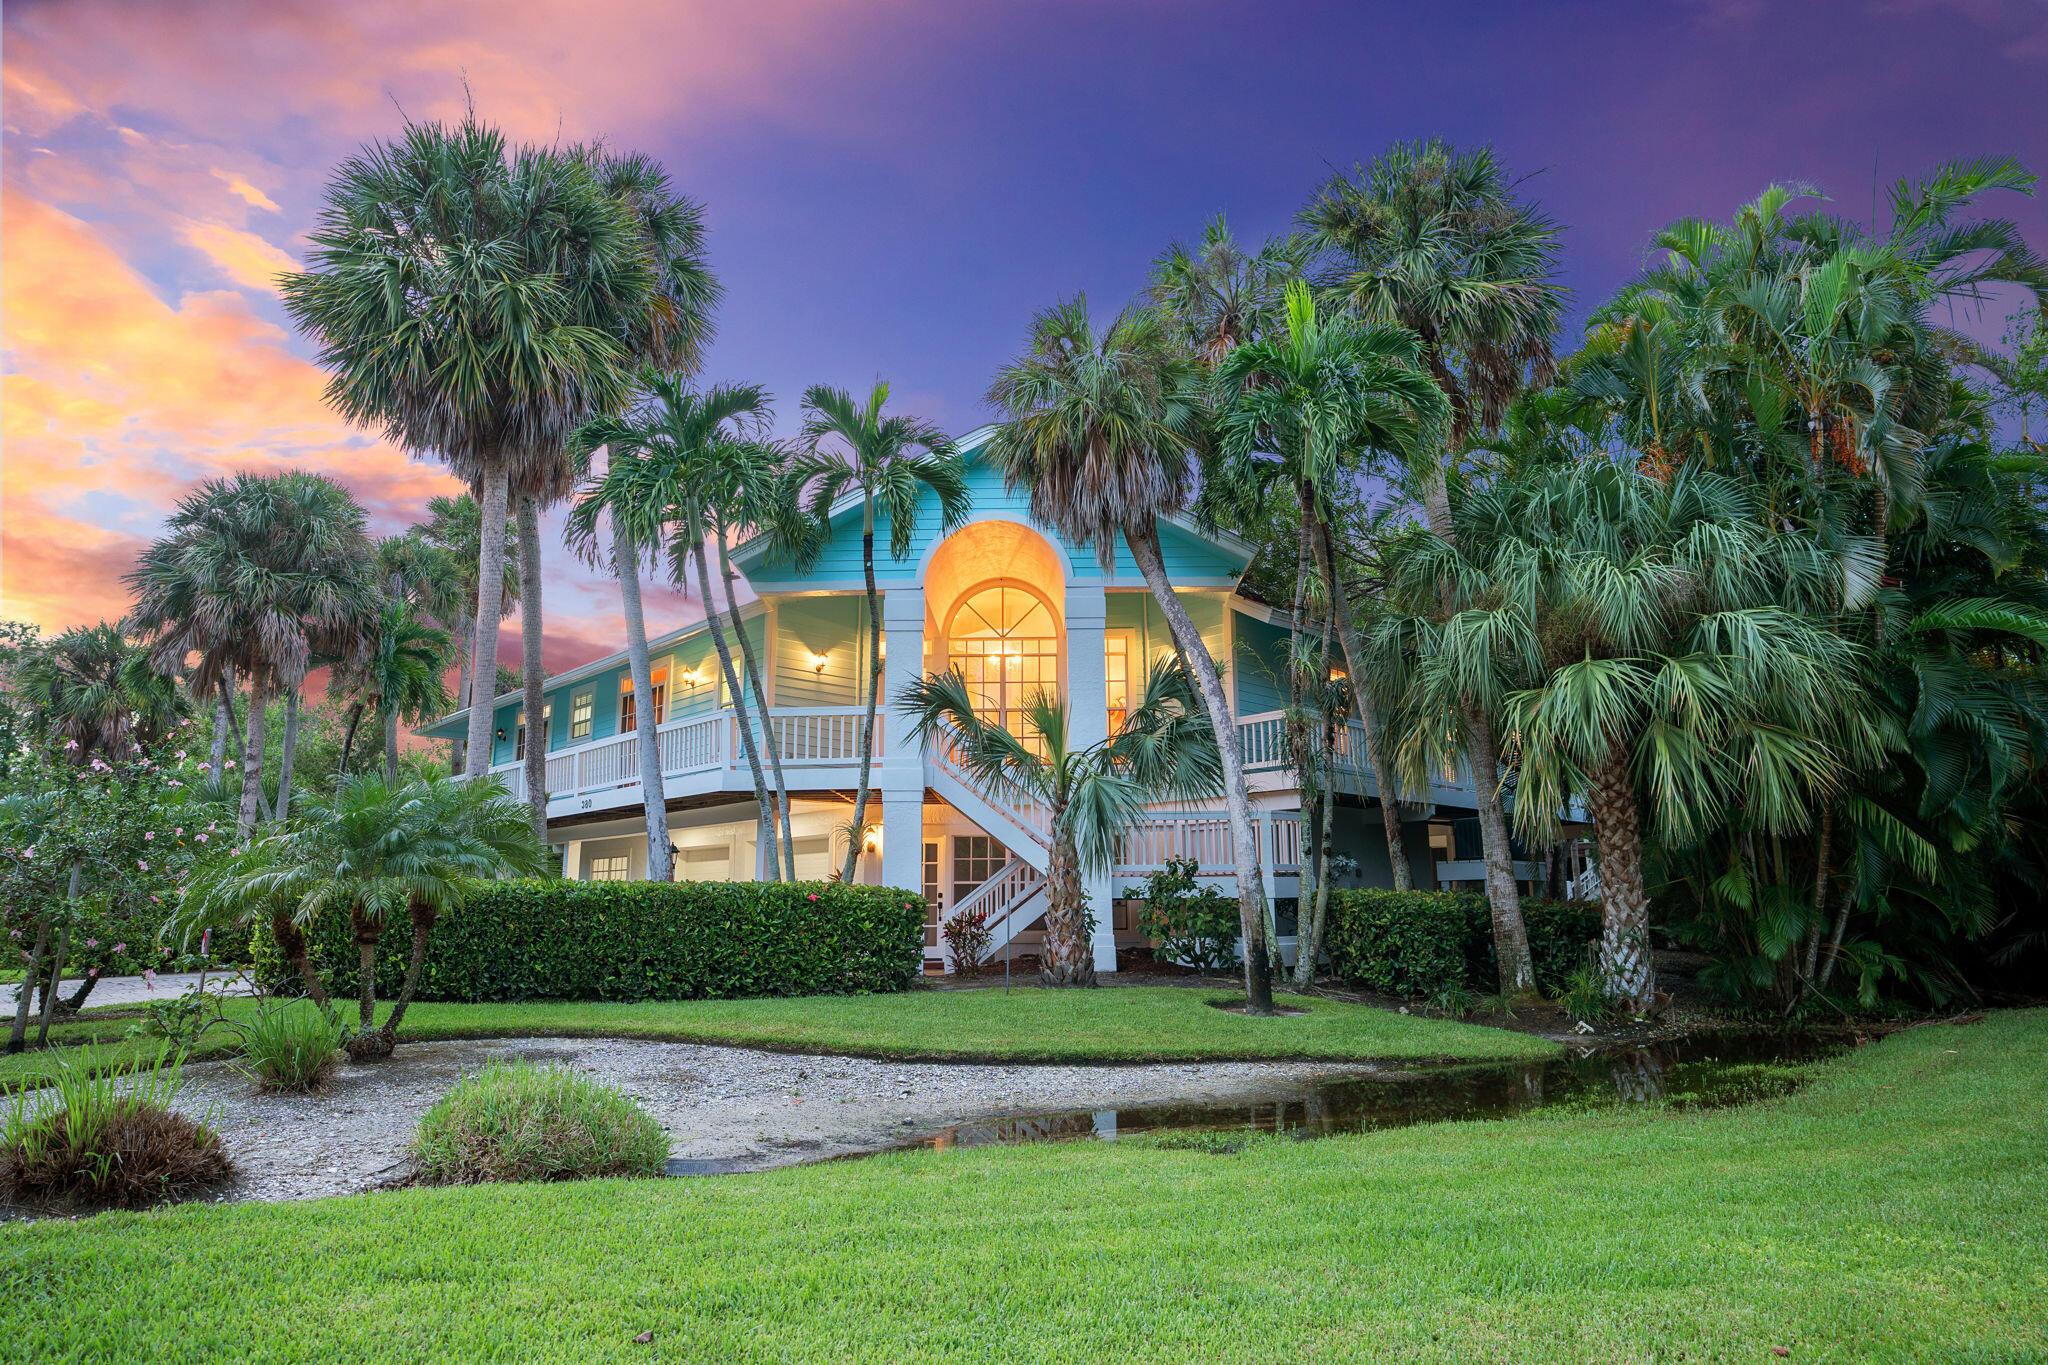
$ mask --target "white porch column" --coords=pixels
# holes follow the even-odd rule
[[[1065,613],[1066,641],[1066,690],[1070,747],[1080,750],[1107,739],[1108,731],[1105,659],[1106,596],[1102,587],[1070,585],[1066,590]],[[1096,923],[1093,945],[1094,966],[1099,973],[1116,971],[1112,898],[1115,890],[1112,875],[1083,876],[1084,893]]]
[[[921,891],[923,874],[922,847],[925,780],[923,756],[894,711],[897,697],[924,672],[925,601],[922,586],[891,587],[883,597],[883,638],[885,651],[881,708],[882,758],[877,768],[882,799],[882,828],[881,883],[915,892]]]

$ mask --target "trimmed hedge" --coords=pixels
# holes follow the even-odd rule
[[[1353,889],[1332,891],[1325,948],[1338,975],[1374,990],[1397,995],[1424,995],[1450,985],[1496,990],[1498,979],[1489,908],[1482,893]],[[1570,973],[1588,960],[1588,945],[1599,937],[1601,919],[1597,905],[1524,898],[1522,905],[1539,989],[1549,993],[1561,989]]]
[[[538,880],[480,883],[459,910],[441,915],[431,935],[417,998],[428,1001],[503,1002],[534,1000],[624,1001],[867,993],[903,990],[922,973],[924,904],[920,896],[891,888],[831,883],[677,883]],[[314,964],[337,999],[356,994],[358,954],[343,916],[329,914],[307,932]],[[401,921],[386,927],[378,955],[378,994],[389,999],[401,986],[411,947],[411,926]],[[268,990],[297,986],[265,927],[255,935],[258,978]]]

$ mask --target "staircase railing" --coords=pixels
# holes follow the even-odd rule
[[[956,735],[941,730],[937,741],[927,751],[933,765],[975,793],[992,808],[1008,816],[1020,830],[1043,848],[1050,849],[1052,821],[1049,807],[1014,782],[1000,781],[990,782],[971,772],[959,761],[959,745]]]
[[[1023,859],[1012,859],[946,912],[941,921],[978,911],[984,914],[992,951],[1007,947],[1043,911],[1048,884],[1044,876]],[[944,954],[941,946],[936,952]]]

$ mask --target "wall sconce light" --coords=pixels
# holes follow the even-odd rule
[[[501,726],[494,731],[495,740],[502,743],[506,738],[506,733],[503,727]]]
[[[828,655],[814,653],[812,657],[812,666],[815,673],[822,675],[829,663]]]
[[[866,832],[863,843],[864,849],[870,853],[879,853],[882,846],[882,833],[879,827],[870,827]]]

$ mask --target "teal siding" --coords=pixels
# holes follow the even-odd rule
[[[1173,637],[1162,610],[1149,592],[1116,592],[1106,594],[1106,629],[1126,629],[1136,632],[1140,669],[1147,667],[1152,659],[1173,653]],[[1226,656],[1224,637],[1224,608],[1221,598],[1213,594],[1181,593],[1180,600],[1210,653],[1223,669],[1227,685],[1231,662]]]
[[[773,653],[773,693],[777,706],[852,706],[864,703],[861,684],[866,675],[866,604],[864,595],[784,599],[776,605],[777,632]],[[819,656],[826,660],[822,672],[815,664]]]
[[[1239,612],[1236,621],[1236,697],[1239,714],[1252,714],[1281,709],[1286,705],[1285,664],[1290,632]]]

